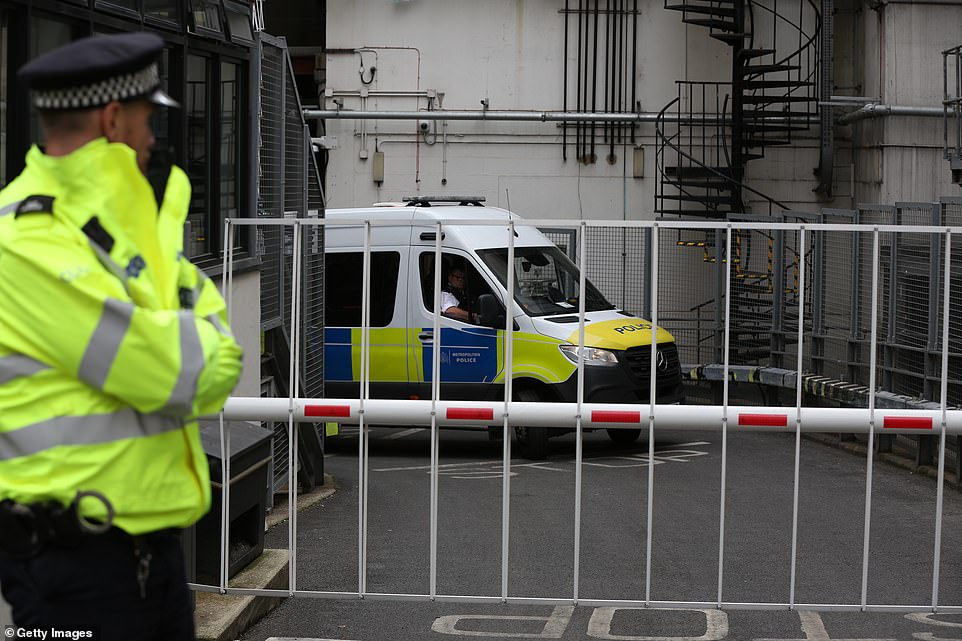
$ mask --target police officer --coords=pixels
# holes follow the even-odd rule
[[[210,483],[195,416],[218,412],[240,376],[241,350],[229,331],[224,302],[211,281],[182,256],[182,237],[191,190],[185,173],[175,166],[162,173],[164,180],[153,188],[145,177],[154,140],[149,121],[155,107],[177,105],[160,87],[157,61],[164,43],[147,32],[84,38],[36,58],[19,70],[37,108],[46,146],[30,148],[23,173],[0,193],[0,366],[0,586],[19,627],[91,629],[103,639],[193,639],[193,616],[178,533],[210,509]]]

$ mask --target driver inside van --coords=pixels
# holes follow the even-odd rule
[[[465,274],[464,270],[458,267],[452,267],[448,272],[446,282],[440,294],[440,306],[443,315],[467,322],[472,322],[472,314],[467,310],[460,307],[462,301],[468,300],[465,293]]]

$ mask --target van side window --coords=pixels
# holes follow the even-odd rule
[[[493,293],[491,289],[471,261],[459,255],[443,253],[441,264],[441,292],[440,296],[442,315],[466,323],[479,324],[479,295]],[[423,305],[429,312],[433,312],[434,304],[434,262],[435,256],[433,252],[422,252],[419,257],[419,272]]]
[[[362,296],[363,254],[359,252],[344,253],[325,253],[326,286],[325,291],[325,325],[332,327],[360,327],[362,315]],[[400,259],[399,252],[371,252],[371,288],[370,323],[372,327],[384,327],[389,325],[394,315]]]

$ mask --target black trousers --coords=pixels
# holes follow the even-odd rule
[[[85,535],[78,547],[47,546],[37,557],[22,562],[0,557],[0,586],[4,597],[11,606],[15,625],[27,629],[90,630],[99,641],[194,641],[192,602],[186,583],[185,564],[178,534],[174,531],[153,533],[136,539],[116,529],[101,535]],[[151,556],[143,588],[137,572],[146,553]]]

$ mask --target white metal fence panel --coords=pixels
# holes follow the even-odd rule
[[[652,322],[651,341],[659,324],[673,330],[684,354],[717,354],[716,399],[703,405],[658,403],[656,391],[659,350],[647,350],[648,400],[606,404],[585,400],[585,346],[589,340],[585,296],[579,296],[571,311],[577,346],[576,396],[564,402],[536,403],[513,394],[516,340],[511,313],[504,318],[503,337],[497,344],[504,367],[503,399],[482,401],[442,397],[440,376],[444,343],[440,313],[433,314],[433,331],[440,348],[430,350],[430,398],[410,400],[371,397],[371,384],[379,380],[378,363],[372,362],[372,236],[389,221],[372,218],[351,221],[363,238],[360,323],[351,350],[357,352],[359,395],[348,398],[302,398],[295,377],[288,398],[231,398],[222,418],[286,422],[291,437],[297,421],[356,423],[360,428],[356,590],[302,590],[298,565],[295,469],[297,438],[289,470],[289,585],[287,591],[228,588],[226,576],[227,551],[223,553],[220,585],[194,588],[244,594],[482,602],[772,609],[785,608],[962,612],[959,594],[941,592],[943,508],[948,439],[962,434],[962,411],[951,401],[950,372],[962,356],[953,351],[953,288],[958,279],[962,226],[892,225],[896,211],[910,217],[923,208],[901,207],[881,210],[871,224],[650,221],[458,220],[456,224],[501,229],[508,265],[514,264],[516,227],[532,226],[571,231],[574,239],[581,293],[596,259],[589,255],[592,238],[643,239],[648,250],[635,278],[625,279],[621,301],[638,300]],[[497,558],[478,559],[478,564],[501,563],[499,595],[448,594],[438,588],[439,428],[502,425],[506,437],[513,426],[567,428],[576,431],[572,579],[567,594],[517,594],[510,583],[512,438],[504,437],[501,467],[501,539]],[[831,432],[866,435],[867,444],[860,587],[843,602],[801,604],[796,599],[802,433]],[[591,428],[639,429],[648,434],[645,542],[644,587],[629,598],[584,598],[580,592],[581,560],[583,432]],[[730,438],[747,431],[794,434],[790,568],[786,597],[737,602],[726,597],[726,551],[739,543],[726,540]],[[659,430],[717,430],[721,439],[716,586],[713,596],[677,595],[667,600],[652,588],[653,540],[658,528],[651,509],[658,493],[654,446]],[[932,553],[931,590],[920,603],[873,603],[868,585],[874,524],[873,457],[876,439],[901,434],[936,438],[938,469],[934,540],[913,542]],[[420,591],[386,593],[368,590],[369,466],[370,426],[424,426],[431,429],[428,582]],[[938,371],[926,385],[938,402],[894,407],[883,385],[898,378],[900,364],[885,350],[886,339],[910,335],[920,349],[936,350]],[[833,372],[867,376],[863,407],[826,407],[810,368],[831,360],[846,345]],[[712,351],[700,349],[704,330],[681,323],[673,312],[685,311],[698,320],[697,306],[684,299],[705,293],[692,283],[707,276],[695,270],[708,265],[723,306],[713,319]],[[346,225],[343,221],[309,218],[227,221],[229,225],[288,229],[296,248],[313,230]],[[772,378],[785,393],[775,403],[741,404],[732,394],[742,375]],[[783,349],[767,353],[779,366],[753,356],[757,370],[739,365],[745,353],[762,349],[760,338],[744,339],[745,317],[754,314],[763,321],[764,340]],[[298,371],[304,331],[302,291],[298,285],[287,300],[292,331],[292,373]],[[779,289],[789,303],[775,313],[757,313],[759,297],[746,296],[740,280],[756,280],[755,293]],[[909,272],[896,266],[912,259],[911,273],[925,272],[928,282],[911,290],[916,299],[894,285]],[[527,275],[508,268],[505,281],[508,302],[526,283]],[[446,222],[438,222],[432,234],[435,265],[441,261]],[[303,252],[292,252],[292,283],[302,283],[305,258]],[[228,536],[229,483],[225,483],[222,520],[225,549]],[[436,269],[431,284],[434,310],[440,307],[441,274]],[[922,307],[940,323],[921,321]],[[786,239],[777,260],[774,239]],[[222,432],[222,446],[228,450],[229,432]],[[228,251],[224,270],[232,271]]]

